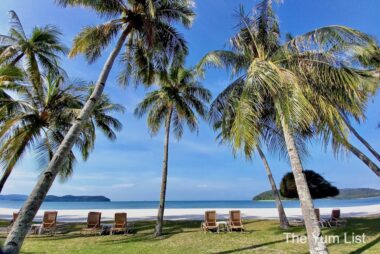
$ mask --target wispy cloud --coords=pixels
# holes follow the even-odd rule
[[[131,188],[135,186],[135,184],[131,183],[124,183],[120,184],[117,184],[111,185],[111,188],[120,189],[120,188],[124,189],[127,188]]]

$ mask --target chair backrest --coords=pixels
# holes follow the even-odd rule
[[[331,219],[339,219],[340,217],[340,209],[333,209],[331,215]]]
[[[320,212],[319,208],[315,208],[314,210],[318,221],[320,221]]]
[[[206,225],[212,226],[216,226],[216,211],[206,211],[205,214],[205,222],[208,224]]]
[[[13,212],[13,216],[12,223],[15,222],[18,217],[19,213],[17,212]]]
[[[101,213],[99,212],[89,212],[88,215],[87,223],[88,227],[100,227],[101,215]]]
[[[9,227],[11,227],[16,220],[19,214],[20,213],[13,212],[12,221],[11,219]]]
[[[115,213],[115,227],[118,228],[122,228],[126,226],[127,224],[127,213]]]
[[[43,219],[43,224],[45,228],[48,227],[54,227],[56,225],[57,217],[58,212],[56,211],[45,211]]]
[[[233,210],[229,212],[230,217],[230,221],[235,225],[238,226],[236,225],[240,225],[242,224],[241,219],[241,214],[240,210]]]

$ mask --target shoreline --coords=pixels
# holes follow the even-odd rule
[[[228,219],[230,210],[241,210],[242,218],[247,219],[278,219],[278,213],[276,208],[184,208],[169,208],[165,210],[165,220],[203,220],[205,211],[210,210],[216,210],[219,221],[221,219]],[[321,217],[330,217],[332,209],[340,208],[342,217],[357,217],[380,216],[380,204],[375,205],[344,207],[326,207],[320,208]],[[156,220],[157,209],[91,209],[91,211],[97,211],[102,212],[102,220],[107,221],[112,221],[114,218],[114,213],[121,212],[127,212],[129,221],[144,220]],[[85,222],[87,218],[87,215],[90,210],[78,209],[74,209],[70,210],[58,210],[58,222]],[[285,211],[289,219],[302,218],[301,208],[285,208]],[[0,220],[10,220],[13,212],[17,212],[17,209],[7,208],[0,208]],[[35,221],[41,221],[45,210],[40,210],[37,214]]]

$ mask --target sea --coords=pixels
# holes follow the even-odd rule
[[[158,207],[158,201],[113,201],[109,202],[43,202],[41,209],[46,210],[52,210],[95,209],[154,209]],[[275,208],[275,201],[263,201],[241,200],[215,200],[213,201],[167,201],[165,205],[166,208],[179,209],[202,208]],[[336,208],[357,206],[380,205],[380,197],[374,197],[372,198],[350,199],[324,199],[314,200],[315,207],[321,207],[319,208],[328,207]],[[0,208],[4,208],[19,209],[23,205],[23,201],[6,201],[0,200]],[[293,200],[284,200],[283,204],[285,208],[295,208],[300,207],[299,201]]]

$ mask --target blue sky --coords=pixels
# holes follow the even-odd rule
[[[56,182],[48,194],[105,195],[114,200],[158,200],[161,177],[161,168],[163,148],[163,134],[151,138],[146,126],[145,119],[137,120],[132,113],[136,104],[142,99],[146,90],[142,88],[131,88],[123,89],[117,86],[116,77],[119,66],[115,66],[107,85],[106,91],[114,101],[123,104],[127,109],[126,114],[118,116],[124,125],[123,131],[119,134],[117,142],[108,142],[99,132],[95,150],[87,162],[79,162],[71,179],[65,183]],[[253,195],[270,188],[262,163],[258,158],[248,163],[241,155],[234,159],[229,148],[216,144],[215,135],[207,123],[201,123],[198,135],[186,132],[182,140],[178,142],[172,138],[170,146],[168,189],[167,200],[236,200],[251,199]],[[290,32],[294,35],[301,34],[319,27],[338,24],[353,27],[380,38],[379,21],[380,0],[318,0],[286,0],[281,4],[275,6],[283,34]],[[236,21],[233,15],[241,2],[249,10],[258,2],[253,0],[196,0],[197,18],[191,30],[183,31],[189,44],[190,50],[188,65],[195,65],[203,55],[212,50],[225,48]],[[101,22],[93,12],[79,8],[64,9],[54,5],[54,0],[0,0],[0,33],[7,33],[8,10],[16,10],[28,34],[35,25],[54,24],[62,30],[64,43],[70,47],[73,38],[83,26]],[[304,161],[305,168],[315,170],[339,187],[367,187],[380,188],[379,179],[360,161],[352,155],[342,155],[338,159],[334,158],[330,149],[325,150],[316,142],[309,147],[311,156]],[[4,189],[5,194],[15,193],[29,194],[40,172],[32,155],[28,154],[16,167]],[[375,127],[380,119],[380,98],[378,94],[367,108],[367,121],[356,129],[378,150],[380,150],[380,129]],[[81,56],[74,59],[62,59],[62,64],[71,77],[95,81],[104,61],[104,57],[89,66]],[[231,80],[223,71],[210,70],[203,84],[216,96]],[[287,161],[281,160],[275,155],[267,156],[277,182],[290,168]],[[363,148],[353,137],[352,142],[359,147]]]

